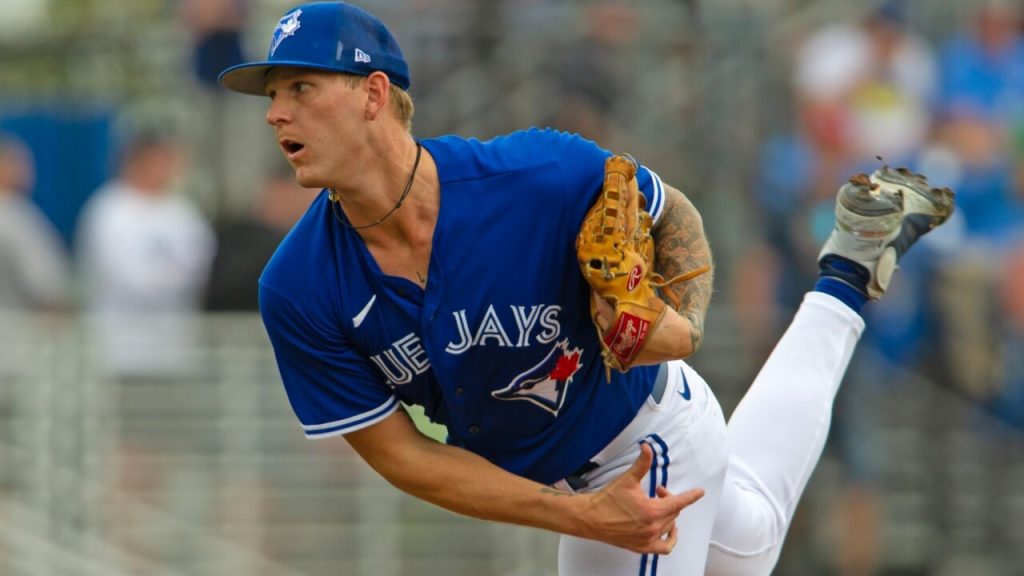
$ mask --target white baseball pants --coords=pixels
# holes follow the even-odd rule
[[[702,378],[683,361],[670,362],[666,389],[658,404],[651,399],[624,431],[592,459],[599,466],[584,476],[588,491],[596,490],[628,469],[638,456],[640,443],[651,444],[656,458],[645,482],[653,498],[655,485],[662,484],[674,493],[703,487],[706,496],[683,511],[678,519],[679,541],[671,555],[641,555],[593,541],[562,535],[559,550],[559,573],[563,576],[682,576],[769,575],[777,561],[783,541],[801,495],[821,455],[828,434],[833,400],[865,323],[859,315],[838,300],[824,293],[808,292],[797,314],[726,425],[718,402]]]

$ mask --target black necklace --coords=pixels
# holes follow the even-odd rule
[[[381,223],[385,220],[401,206],[411,189],[421,156],[422,146],[419,142],[416,142],[416,155],[414,165],[408,180],[402,193],[399,199],[390,211],[374,222],[369,224],[358,226],[354,226],[347,221],[347,217],[343,217],[339,212],[338,208],[341,204],[340,196],[332,189],[329,192],[329,199],[332,203],[332,211],[339,222],[346,227],[355,230],[364,229],[375,226]]]

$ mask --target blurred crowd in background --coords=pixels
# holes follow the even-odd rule
[[[831,228],[835,190],[853,174],[886,164],[910,167],[958,193],[955,218],[907,257],[886,299],[868,307],[868,327],[839,400],[830,450],[843,468],[843,487],[835,499],[840,545],[810,573],[883,574],[884,473],[893,458],[877,441],[879,406],[898,393],[902,374],[920,375],[976,408],[994,443],[1020,443],[1024,409],[1024,6],[1013,0],[800,1],[598,0],[368,0],[361,3],[390,25],[411,64],[416,136],[450,133],[484,138],[537,124],[580,133],[609,149],[630,152],[689,195],[703,212],[720,274],[705,353],[714,359],[716,313],[734,320],[722,330],[752,366],[764,358],[816,276],[816,253]],[[14,0],[0,24],[0,312],[82,318],[106,374],[118,381],[151,383],[198,376],[188,356],[201,340],[202,319],[215,312],[255,312],[257,276],[275,247],[318,191],[298,188],[262,119],[265,101],[225,93],[215,84],[218,72],[234,62],[262,56],[273,25],[291,3],[278,0]],[[16,372],[19,358],[0,350],[0,384]]]

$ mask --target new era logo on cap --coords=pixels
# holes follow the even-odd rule
[[[245,63],[230,67],[220,75],[220,83],[228,89],[255,95],[263,95],[266,74],[272,67],[294,67],[367,76],[376,71],[385,73],[394,85],[407,90],[410,84],[409,69],[397,42],[383,22],[368,12],[345,2],[328,1],[306,3],[289,11],[278,21],[273,33],[268,56],[265,60]],[[345,47],[354,47],[350,58]]]

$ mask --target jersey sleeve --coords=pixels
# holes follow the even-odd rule
[[[657,225],[663,212],[665,201],[665,196],[664,185],[661,178],[652,170],[642,165],[637,174],[637,181],[638,187],[645,197],[647,202],[646,206],[648,211],[652,217],[654,225]]]
[[[339,333],[327,315],[297,304],[283,294],[260,282],[260,309],[289,401],[308,438],[322,438],[350,433],[379,422],[396,411],[399,403],[391,388],[378,377],[370,360],[363,357],[343,334]]]

